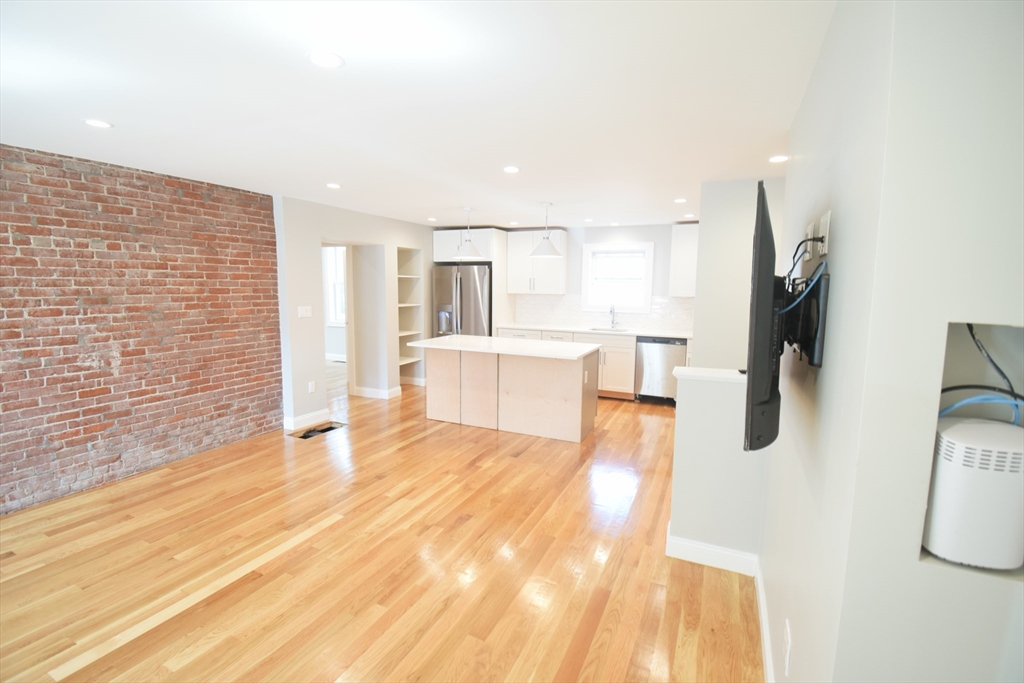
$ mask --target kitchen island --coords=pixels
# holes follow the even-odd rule
[[[457,335],[450,335],[408,343],[425,350],[426,370],[427,418],[431,419],[575,442],[580,442],[593,430],[597,409],[598,355],[600,344]]]

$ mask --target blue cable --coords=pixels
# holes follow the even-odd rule
[[[1020,406],[1024,406],[1024,401],[1017,399],[991,394],[985,394],[967,398],[951,405],[939,412],[939,417],[943,417],[962,407],[973,404],[986,403],[1007,404],[1012,406],[1014,411],[1014,417],[1013,424],[1020,425]]]
[[[810,282],[804,290],[792,304],[776,312],[775,315],[780,315],[785,313],[797,306],[802,300],[811,290],[817,283],[821,276],[827,264],[827,261],[822,261],[815,270],[815,271]]]

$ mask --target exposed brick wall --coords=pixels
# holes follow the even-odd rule
[[[196,453],[278,428],[281,421],[281,374],[274,224],[269,196],[85,160],[0,145],[0,473],[0,514],[139,472]]]

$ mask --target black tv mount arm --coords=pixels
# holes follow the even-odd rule
[[[801,361],[805,354],[811,367],[822,367],[827,305],[829,286],[829,274],[823,271],[818,277],[810,282],[804,281],[790,284],[786,289],[782,328],[783,340],[799,353]]]

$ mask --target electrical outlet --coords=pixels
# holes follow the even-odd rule
[[[308,391],[310,394],[315,393],[316,389],[316,385],[315,381],[310,381],[308,384]]]
[[[312,306],[298,306],[298,318],[308,318],[312,317]]]
[[[812,222],[805,227],[805,239],[809,240],[815,237],[815,223]],[[806,252],[803,257],[803,261],[809,261],[814,247],[814,243],[808,242],[804,245]]]
[[[784,647],[785,651],[784,656],[784,674],[787,678],[789,676],[791,655],[792,643],[790,626],[790,622],[787,617],[785,620]]]
[[[828,247],[829,231],[831,211],[827,211],[819,220],[817,236],[823,238],[823,242],[817,243],[819,256],[825,256],[828,252]]]
[[[588,382],[588,371],[585,370],[584,375],[584,384],[587,384]]]

